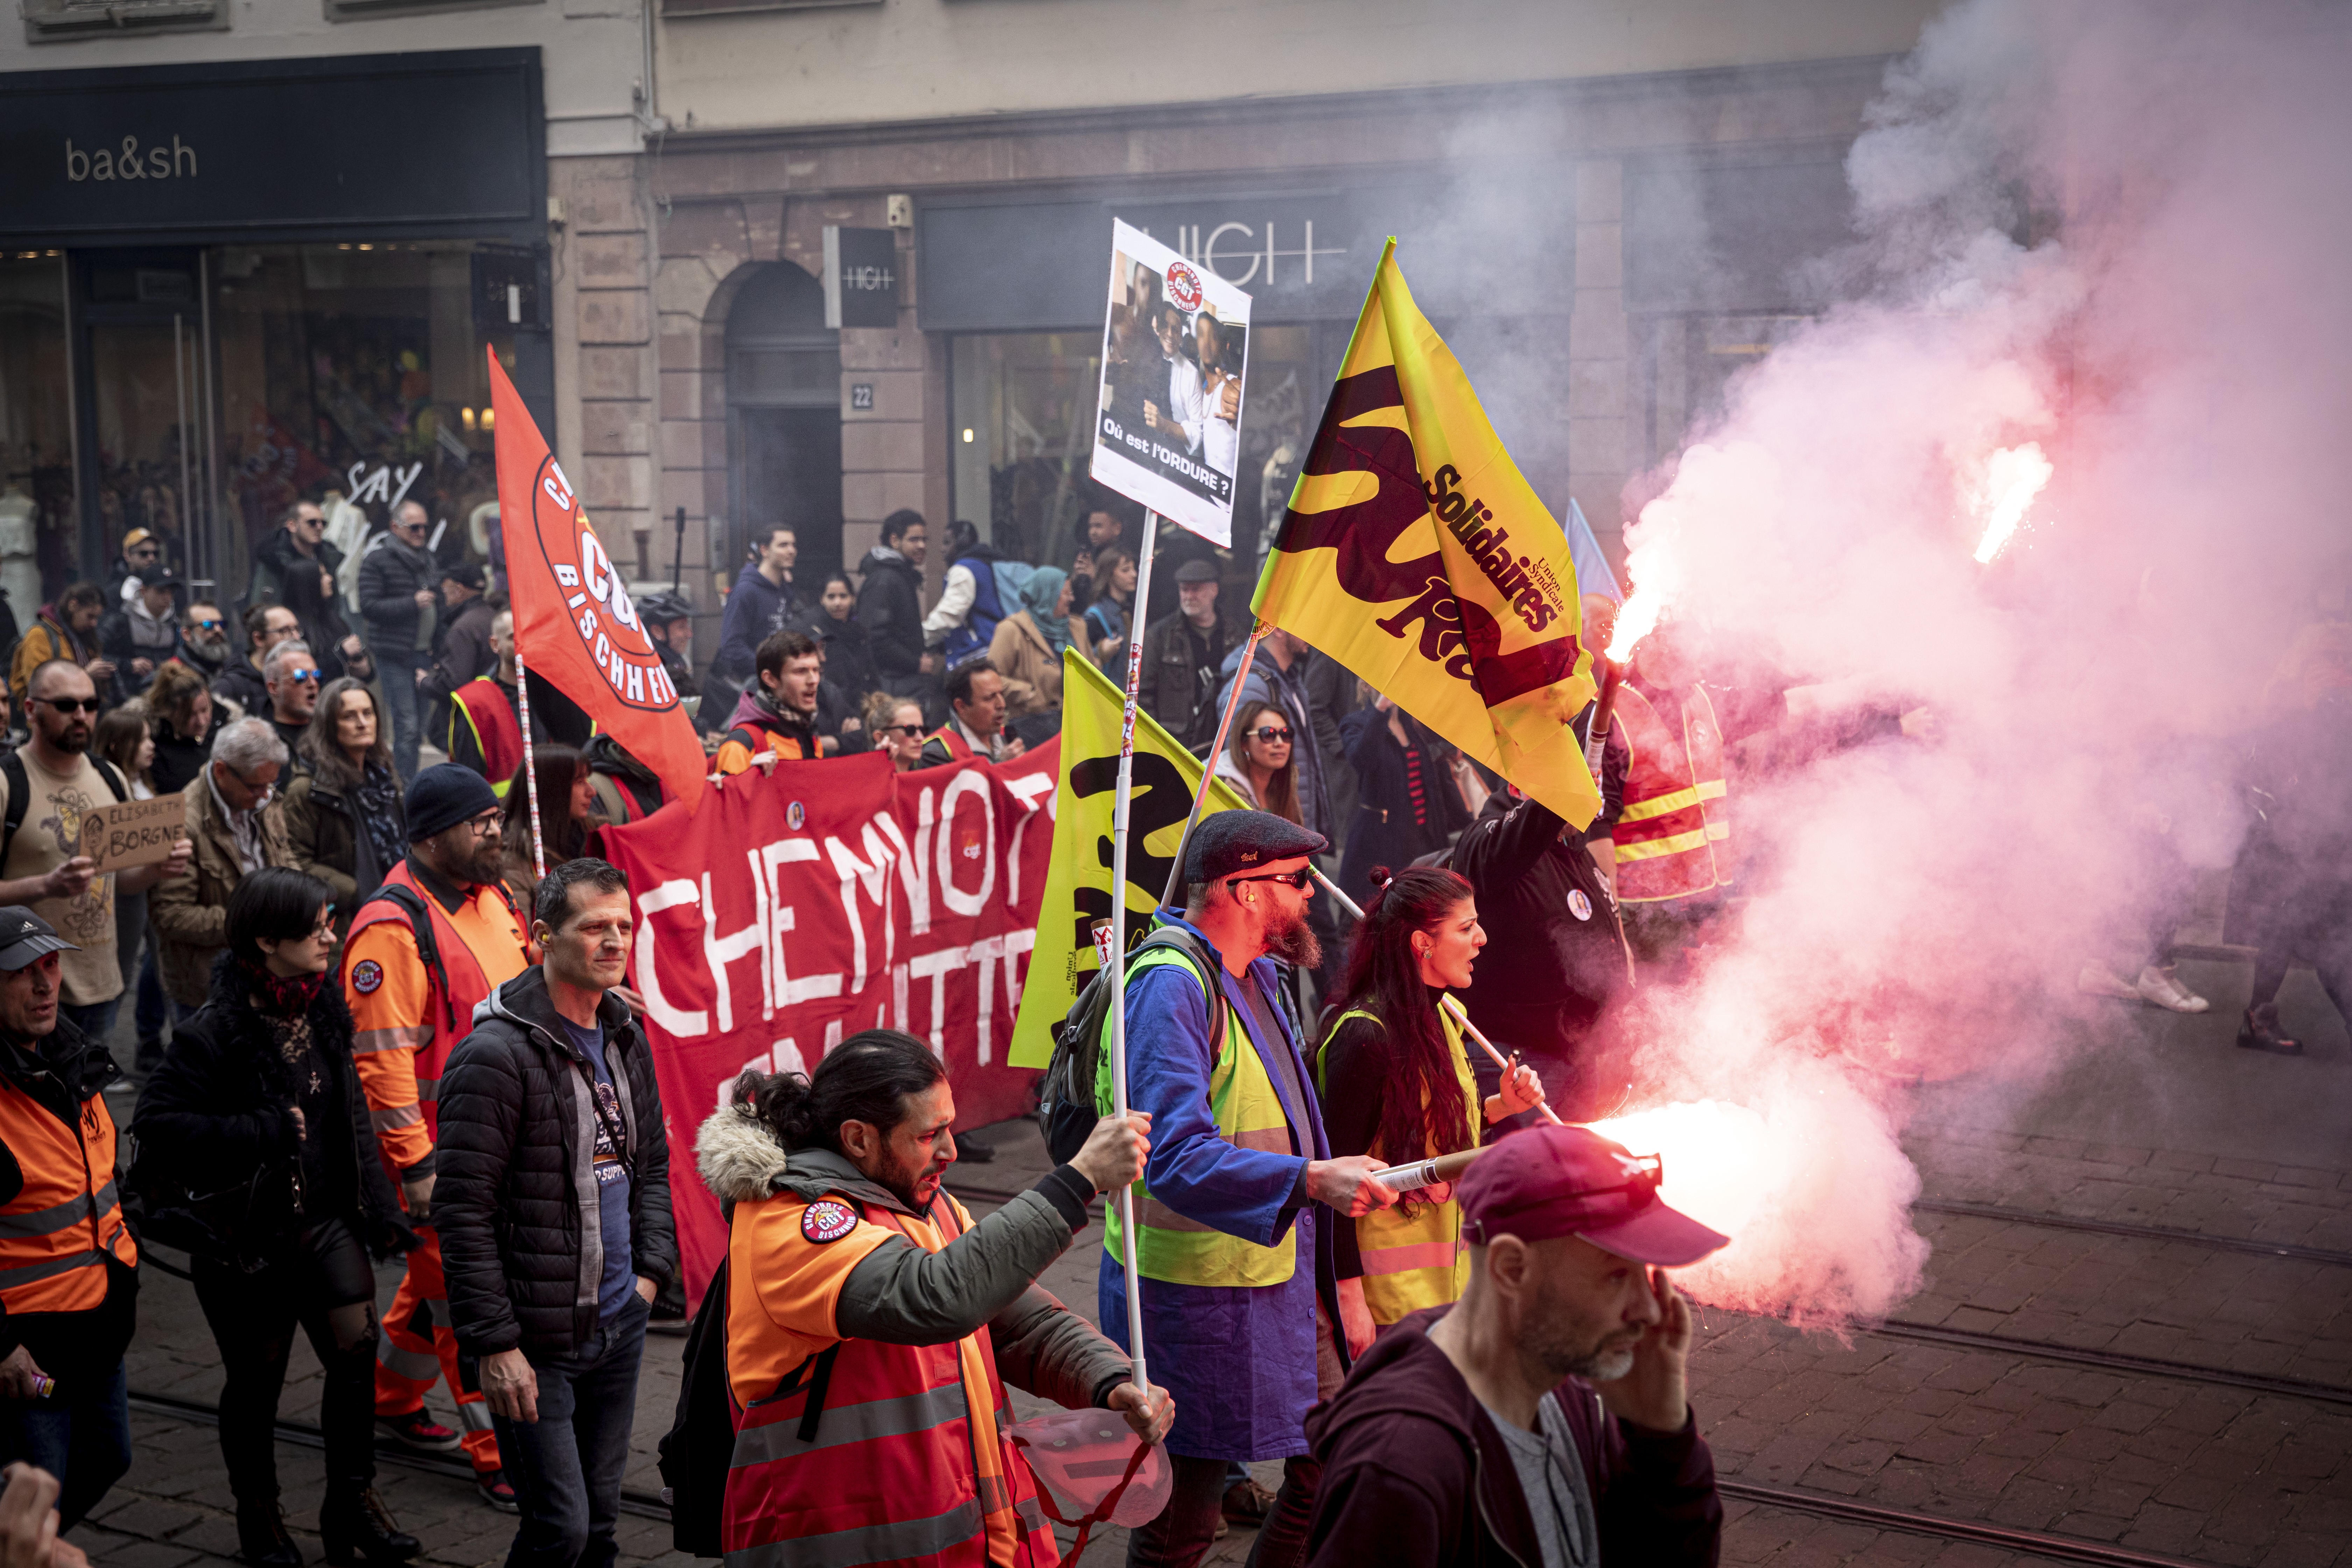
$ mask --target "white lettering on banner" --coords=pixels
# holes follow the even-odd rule
[[[717,1086],[717,1101],[715,1109],[722,1110],[731,1102],[735,1084],[743,1073],[807,1072],[806,1064],[793,1038],[787,1037],[774,1042],[770,1050],[750,1058],[734,1073],[725,1076]],[[836,1023],[827,1042],[827,1048],[837,1042],[838,1027]]]
[[[820,860],[818,846],[809,837],[797,837],[769,844],[759,852],[759,867],[767,897],[762,900],[763,911],[771,910],[769,952],[772,971],[772,991],[776,1007],[789,1007],[808,1000],[838,996],[842,994],[842,975],[836,972],[793,980],[789,973],[782,938],[797,927],[794,907],[785,902],[780,875],[782,866]]]
[[[750,924],[722,938],[718,934],[716,910],[709,871],[701,874],[700,888],[704,923],[704,953],[715,987],[718,1033],[728,1034],[735,1027],[731,989],[727,971],[728,963],[761,951],[767,935],[767,889],[759,874],[759,851],[748,852],[758,908]],[[772,1015],[772,997],[767,963],[761,965],[764,1014]]]
[[[1051,774],[1042,773],[1003,781],[1026,808],[1013,828],[1006,863],[1007,882],[1006,900],[1008,906],[1018,907],[1021,901],[1021,875],[1023,841],[1029,826],[1041,815],[1037,805],[1041,795],[1046,803],[1045,816],[1050,825],[1058,781]]]
[[[982,938],[966,946],[949,946],[916,957],[892,972],[900,1028],[907,1029],[909,979],[930,982],[929,1037],[935,1053],[944,1058],[944,1025],[948,975],[978,965],[975,1027],[977,1065],[987,1066],[993,1058],[992,1027],[1000,962],[1007,1016],[1017,1015],[1022,984],[1020,958],[1035,949],[1034,927]]]
[[[995,887],[993,793],[990,777],[982,769],[966,769],[948,784],[940,806],[941,821],[937,842],[937,864],[940,898],[950,912],[969,918],[981,914]],[[959,836],[952,831],[959,798],[966,794],[978,795],[982,806],[982,837],[974,850],[982,865],[982,881],[976,892],[965,893],[954,879],[953,850]]]
[[[895,924],[889,920],[889,859],[891,851],[876,824],[887,822],[887,814],[882,814],[863,827],[861,837],[866,858],[863,860],[836,837],[827,837],[824,847],[841,879],[841,900],[853,942],[853,977],[849,989],[854,992],[864,990],[868,972],[868,943],[857,897],[859,887],[878,906],[885,937],[884,968],[895,961]]]
[[[1034,951],[1036,941],[1036,929],[1033,926],[1005,932],[1003,939],[1004,945],[1004,974],[1008,1016],[1017,1016],[1026,965],[1017,962],[1021,957]]]
[[[908,902],[910,936],[929,935],[930,928],[930,870],[929,858],[931,834],[936,825],[934,795],[928,784],[919,791],[916,840],[910,850],[895,815],[882,815],[875,818],[896,848],[898,872]]]
[[[709,1030],[709,1016],[707,1011],[679,1009],[668,1002],[662,989],[656,967],[654,915],[671,908],[698,901],[697,884],[680,878],[666,881],[642,896],[638,901],[639,919],[635,937],[635,974],[650,1016],[664,1031],[677,1038],[698,1037]]]

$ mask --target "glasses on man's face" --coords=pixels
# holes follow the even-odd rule
[[[229,772],[246,790],[251,793],[256,798],[257,805],[267,802],[275,795],[276,780],[258,782],[247,776],[243,772],[231,765]]]
[[[217,631],[223,628],[224,621],[215,617],[207,619],[194,619],[189,624],[194,629],[208,631]]]
[[[502,812],[495,810],[469,819],[465,823],[477,839],[486,839],[501,832],[503,818]]]
[[[1286,884],[1297,889],[1305,890],[1309,885],[1313,877],[1312,868],[1303,867],[1294,871],[1283,873],[1268,873],[1227,879],[1228,890],[1244,882],[1270,881]]]
[[[1258,742],[1268,744],[1278,743],[1289,744],[1294,739],[1294,731],[1288,728],[1264,724],[1251,732]]]
[[[324,671],[315,668],[289,669],[282,672],[282,678],[298,683],[314,685],[319,684],[324,678]]]
[[[152,548],[142,548],[131,552],[129,559],[136,563],[152,563],[158,558],[158,552]]]
[[[79,712],[98,713],[100,707],[99,700],[94,697],[84,699],[38,699],[33,700],[47,706],[62,716],[70,717]]]

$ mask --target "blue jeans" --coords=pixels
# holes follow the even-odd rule
[[[122,998],[119,995],[103,1003],[86,1005],[60,1004],[59,1012],[83,1034],[102,1048],[106,1048]]]
[[[47,1471],[61,1481],[58,1504],[61,1532],[78,1523],[129,1468],[131,1461],[125,1373],[119,1363],[110,1377],[93,1382],[82,1380],[82,1390],[68,1398],[36,1401],[0,1401],[0,1464],[23,1460]]]
[[[376,656],[382,688],[391,723],[391,746],[395,772],[404,785],[414,777],[417,770],[421,731],[426,700],[418,689],[413,670],[429,667],[429,658],[411,652],[394,652]]]
[[[506,1473],[517,1494],[522,1521],[506,1561],[509,1568],[610,1568],[618,1556],[614,1536],[649,1306],[634,1289],[616,1313],[601,1322],[593,1338],[568,1355],[530,1358],[537,1378],[537,1421],[525,1424],[492,1417]]]

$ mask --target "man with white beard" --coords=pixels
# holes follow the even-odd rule
[[[1695,1263],[1728,1240],[1657,1199],[1660,1167],[1580,1127],[1547,1126],[1511,1135],[1478,1158],[1455,1189],[1470,1246],[1470,1281],[1460,1301],[1408,1315],[1381,1336],[1336,1399],[1308,1418],[1308,1436],[1322,1474],[1306,1560],[1317,1568],[1379,1562],[1442,1565],[1512,1562],[1548,1568],[1603,1564],[1712,1565],[1718,1558],[1723,1515],[1709,1453],[1686,1399],[1686,1364],[1694,1316],[1664,1271]]]

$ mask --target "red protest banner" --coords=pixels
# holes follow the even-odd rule
[[[496,420],[496,458],[500,521],[518,648],[530,678],[550,679],[614,739],[655,773],[691,815],[702,800],[707,763],[699,741],[623,583],[621,572],[605,551],[493,350],[488,353]]]
[[[666,1117],[675,1209],[690,1294],[696,1300],[726,1251],[727,1232],[717,1204],[694,1173],[693,1139],[743,1070],[807,1070],[845,1037],[877,1026],[902,1029],[928,1041],[946,1059],[961,1126],[973,1127],[1027,1111],[1034,1072],[1005,1065],[1052,848],[1051,810],[1059,772],[1059,739],[1016,760],[895,773],[884,754],[781,765],[729,778],[691,818],[674,806],[604,834],[607,856],[628,875],[637,921],[631,983],[643,994]]]

